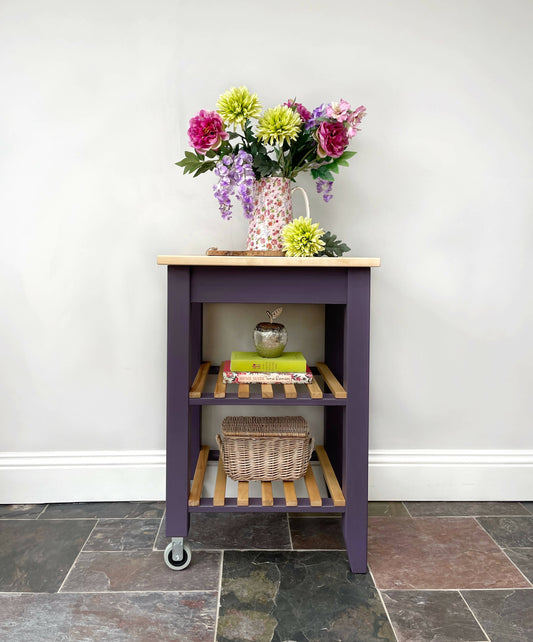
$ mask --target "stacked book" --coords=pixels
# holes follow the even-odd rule
[[[313,375],[307,363],[305,358],[301,352],[285,352],[279,357],[269,358],[261,357],[255,352],[246,352],[232,351],[231,356],[231,361],[224,361],[223,379],[224,383],[234,383],[241,384],[260,383],[303,384],[312,383]]]

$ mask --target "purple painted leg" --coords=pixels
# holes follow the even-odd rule
[[[344,333],[346,355],[344,383],[348,391],[348,397],[344,415],[343,428],[344,451],[343,456],[343,489],[347,502],[346,511],[343,517],[343,532],[351,569],[354,573],[367,573],[368,475],[369,365],[370,291],[370,268],[349,270],[348,275],[346,318]]]
[[[190,377],[189,373],[190,303],[190,282],[188,267],[168,266],[168,304],[167,314],[168,318],[167,339],[167,443],[166,482],[166,534],[170,537],[184,537],[188,535],[189,527],[188,501],[189,487],[189,419],[188,396]]]

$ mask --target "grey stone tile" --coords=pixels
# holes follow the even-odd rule
[[[213,642],[217,603],[217,592],[177,593],[167,593],[77,594],[26,594],[0,595],[0,639],[12,642],[155,642]]]
[[[462,591],[463,596],[480,624],[486,632],[492,642],[531,642],[533,638],[533,590],[515,590]]]
[[[458,591],[387,591],[381,593],[399,642],[483,642],[487,639]]]
[[[303,642],[309,640],[355,642],[395,641],[395,637],[370,574],[358,575],[350,573],[346,552],[334,551],[310,552],[278,552],[230,551],[225,553],[217,634],[217,642],[240,642],[248,640],[280,642],[293,641]]]
[[[83,549],[85,551],[129,551],[146,549],[151,550],[153,546],[161,521],[160,519],[105,519],[98,522],[86,544]]]
[[[293,517],[289,519],[293,549],[315,550],[330,549],[345,550],[345,545],[342,530],[342,521],[336,518],[322,517],[317,517],[312,519]]]
[[[217,590],[220,576],[221,554],[217,552],[201,552],[193,554],[190,566],[182,571],[174,571],[167,567],[161,552],[135,551],[137,552],[82,552],[74,565],[61,589],[61,592],[147,591],[206,591]]]
[[[214,550],[222,549],[231,550],[261,549],[265,550],[289,550],[291,546],[287,515],[282,513],[191,513],[189,536],[185,539],[193,549]],[[165,536],[165,522],[164,520],[155,545],[156,550],[164,550],[171,539]]]
[[[407,517],[409,515],[403,503],[404,502],[368,502],[368,516],[374,516]]]
[[[62,519],[85,518],[162,518],[165,506],[164,502],[89,502],[87,503],[63,503],[49,504],[39,519]]]
[[[533,547],[533,515],[528,516],[506,517],[483,517],[477,518],[478,522],[500,546],[508,548],[523,547]]]
[[[441,516],[449,517],[456,516],[474,517],[481,516],[496,516],[527,515],[528,511],[518,502],[484,502],[462,501],[430,501],[428,502],[404,502],[405,506],[412,517]]]
[[[58,590],[95,524],[94,520],[42,522],[38,520],[0,520],[0,591],[17,592],[54,592]]]
[[[512,548],[510,549],[504,549],[504,553],[510,558],[531,583],[533,583],[533,548]]]
[[[0,519],[36,519],[41,513],[46,506],[46,504],[2,504],[0,507]]]

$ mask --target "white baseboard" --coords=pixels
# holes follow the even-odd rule
[[[533,450],[398,450],[390,451],[378,450],[369,452],[369,499],[376,501],[384,500],[429,501],[533,501]]]
[[[374,501],[408,500],[413,501],[449,500],[462,501],[533,501],[533,451],[488,450],[376,450],[369,453],[369,498]],[[165,499],[165,451],[101,451],[85,452],[0,453],[0,504],[44,503],[94,501],[159,501]]]
[[[165,451],[100,451],[92,452],[0,453],[0,503],[4,504],[106,501],[157,501],[165,499]]]

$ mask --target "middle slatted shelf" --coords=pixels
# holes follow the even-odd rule
[[[203,362],[197,372],[189,392],[189,397],[192,403],[221,402],[237,399],[257,401],[259,399],[280,401],[279,400],[313,402],[320,400],[342,403],[347,397],[346,391],[326,363],[318,362],[314,369],[324,384],[320,386],[316,376],[311,383],[302,384],[298,383],[272,384],[268,383],[254,384],[228,384],[224,382],[223,363],[219,366],[212,366],[210,362]],[[212,392],[207,384],[209,374],[216,374],[216,383]]]
[[[316,446],[317,462],[310,463],[304,476],[305,494],[297,493],[297,486],[303,486],[297,481],[272,482],[268,481],[254,482],[241,481],[231,483],[225,472],[222,458],[218,458],[214,488],[208,488],[205,482],[209,459],[209,446],[203,445],[200,450],[189,496],[189,510],[195,511],[222,510],[226,509],[233,510],[274,510],[307,511],[311,508],[320,512],[344,512],[345,498],[325,449],[320,445]],[[261,497],[250,497],[250,484],[260,484]],[[283,497],[276,497],[272,485],[283,483]],[[237,484],[237,496],[228,496],[228,486]],[[320,486],[327,490],[321,492]]]

